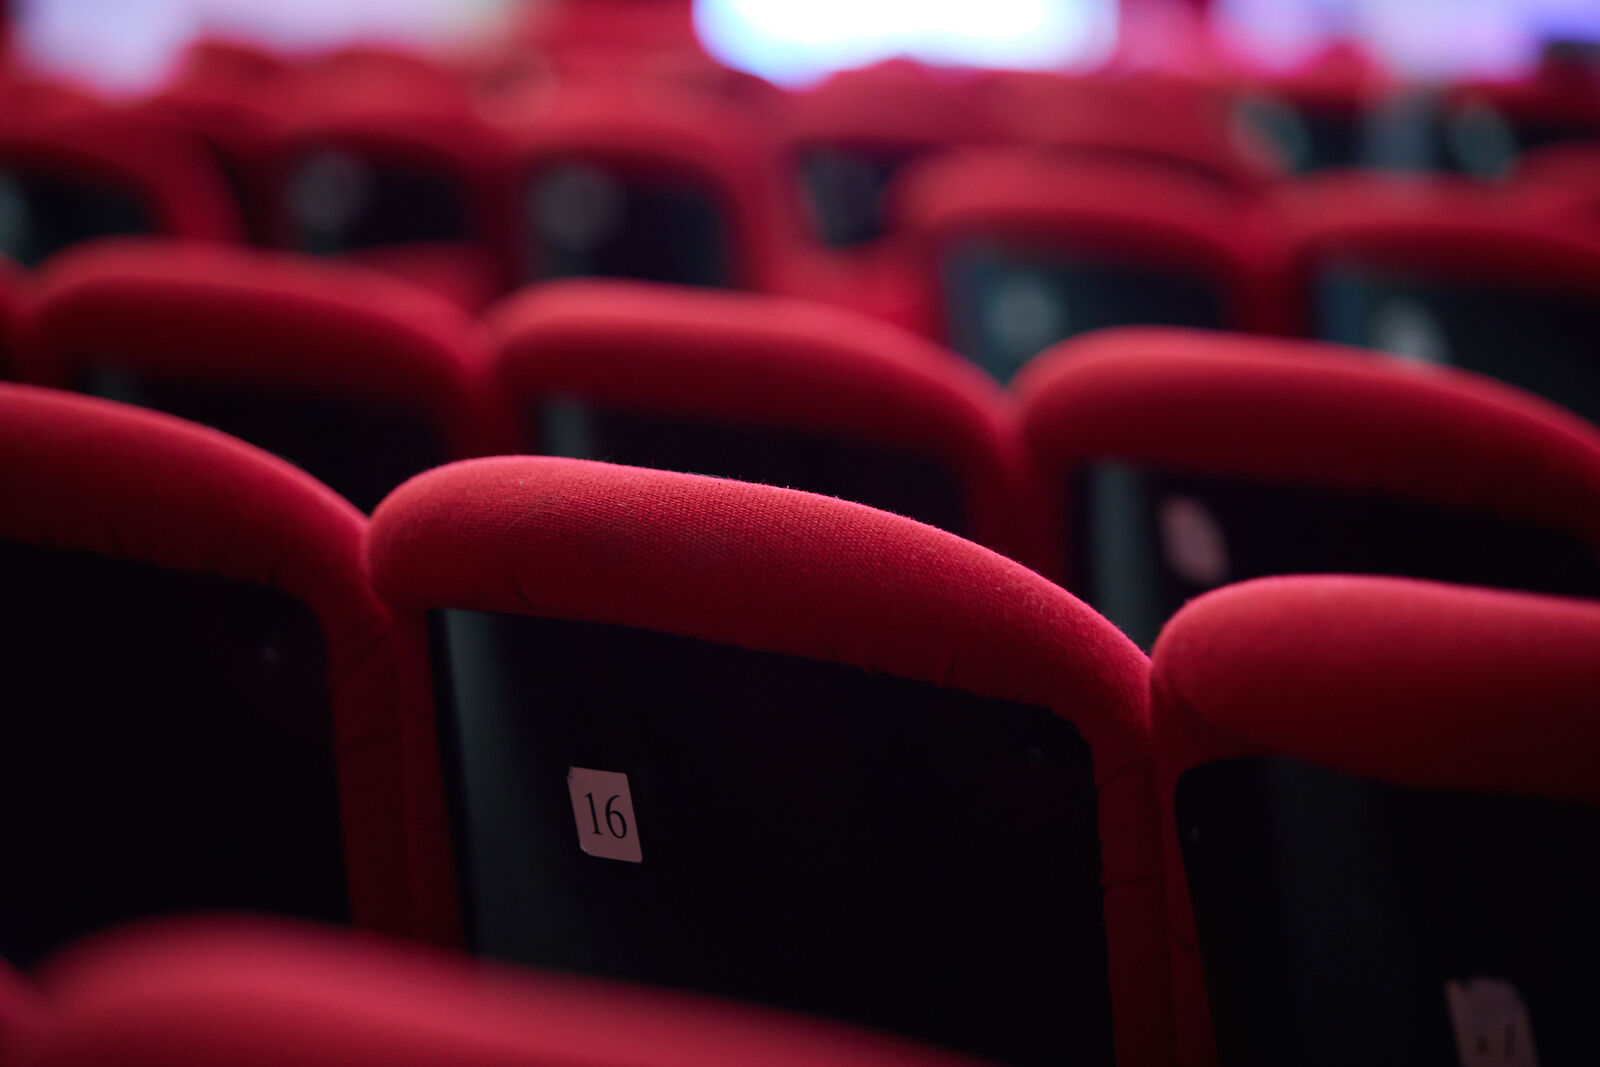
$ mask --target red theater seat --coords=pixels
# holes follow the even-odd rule
[[[404,478],[448,460],[494,451],[499,441],[486,419],[486,359],[474,324],[460,310],[429,292],[355,267],[236,248],[127,241],[99,245],[62,256],[41,277],[29,322],[28,380],[149,406],[214,426],[288,458],[367,511]]]
[[[224,176],[252,243],[265,244],[268,237],[266,216],[271,193],[267,177],[270,145],[292,66],[286,58],[241,42],[203,38],[187,48],[175,71],[146,103],[149,110],[181,126],[207,149]]]
[[[493,318],[496,378],[528,451],[729,477],[839,496],[929,522],[1008,553],[1015,551],[1019,458],[1010,404],[996,386],[964,361],[912,335],[844,310],[777,297],[605,281],[575,281],[535,287],[501,308]]]
[[[1295,173],[1370,164],[1377,148],[1379,112],[1399,99],[1400,87],[1381,64],[1357,45],[1341,43],[1328,47],[1298,67],[1278,73],[1248,72],[1223,78],[1222,92],[1231,98],[1236,126],[1270,147],[1281,171]]]
[[[1594,911],[1600,872],[1600,606],[1587,602],[1396,579],[1300,577],[1266,579],[1210,593],[1171,620],[1155,647],[1152,686],[1183,1064],[1583,1063],[1600,1051],[1590,1020],[1600,984],[1591,965],[1600,942]]]
[[[881,236],[887,225],[887,191],[893,178],[910,160],[937,150],[994,139],[994,126],[979,108],[972,76],[933,69],[903,59],[836,73],[817,86],[792,94],[784,115],[785,164],[802,186],[814,229],[825,244],[838,247],[862,244]]]
[[[989,108],[996,113],[994,121],[1020,142],[1044,148],[1066,158],[1125,160],[1173,170],[1226,191],[1253,193],[1281,174],[1267,144],[1230,130],[1224,110],[1211,97],[1190,87],[1145,76],[1103,74],[1086,77],[998,72],[987,75]]]
[[[1251,328],[1264,321],[1257,299],[1267,246],[1244,199],[1165,168],[1133,163],[1071,161],[1028,150],[975,149],[934,159],[911,170],[897,191],[897,206],[921,264],[933,334],[1004,381],[1042,349],[1063,338],[1100,327],[1134,324]]]
[[[1502,178],[1514,172],[1522,153],[1542,146],[1600,136],[1600,81],[1589,63],[1545,62],[1534,76],[1514,81],[1462,83],[1448,88],[1441,102],[1441,152],[1449,168],[1487,178]]]
[[[1217,585],[1270,574],[1335,571],[1387,574],[1600,596],[1600,434],[1591,426],[1531,396],[1449,368],[1404,366],[1355,349],[1301,342],[1173,330],[1128,330],[1099,333],[1064,344],[1036,361],[1017,381],[1025,435],[1039,474],[1053,552],[1040,562],[1147,648],[1161,623],[1188,598]]]
[[[434,84],[447,75],[416,60],[430,75],[386,68],[380,58],[356,54],[294,80],[288,114],[271,140],[266,163],[270,192],[265,230],[274,246],[315,254],[344,256],[429,287],[475,313],[504,291],[510,283],[510,249],[505,227],[509,156],[501,137],[469,107],[465,89]]]
[[[398,696],[389,618],[366,584],[360,557],[363,522],[349,504],[285,463],[219,433],[154,412],[34,387],[0,386],[0,569],[7,592],[0,615],[7,651],[5,716],[0,716],[0,774],[10,799],[0,817],[0,853],[6,857],[6,892],[0,895],[0,955],[24,967],[68,939],[131,916],[185,909],[237,908],[337,919],[396,929],[408,923],[393,766]]]
[[[0,1050],[10,1067],[46,1067],[181,1064],[199,1067],[409,1065],[472,1064],[484,1067],[551,1067],[579,1063],[596,1067],[740,1067],[757,1063],[785,1067],[904,1065],[954,1067],[975,1062],[934,1049],[847,1028],[711,999],[479,965],[419,949],[313,928],[235,919],[171,923],[124,931],[68,951],[42,971],[31,1024],[8,1044],[0,1032]]]
[[[853,503],[774,487],[567,459],[512,457],[461,462],[410,481],[374,513],[367,553],[377,586],[417,635],[429,627],[439,703],[415,718],[438,729],[438,749],[413,752],[411,766],[442,776],[432,811],[413,809],[419,898],[438,901],[441,931],[464,917],[465,946],[479,954],[748,998],[873,1025],[1020,1063],[1112,1063],[1157,1064],[1170,1057],[1151,805],[1140,700],[1144,662],[1139,651],[1080,603],[1023,567],[945,532]]]
[[[57,108],[0,110],[0,193],[7,222],[0,234],[0,252],[30,267],[63,248],[93,238],[118,234],[156,234],[216,241],[241,241],[243,226],[222,173],[200,143],[180,127],[143,108],[121,108],[84,102]]]
[[[1284,304],[1294,317],[1296,333],[1384,350],[1409,359],[1453,364],[1506,381],[1564,405],[1592,420],[1600,419],[1600,375],[1592,340],[1600,330],[1600,236],[1539,209],[1542,205],[1512,189],[1489,191],[1447,181],[1409,181],[1347,175],[1322,179],[1279,194],[1271,206],[1289,247]]]
[[[608,276],[716,287],[767,289],[778,285],[801,232],[798,203],[783,193],[775,143],[759,123],[736,107],[664,86],[649,91],[579,81],[531,99],[516,115],[503,116],[516,153],[512,211],[507,223],[517,245],[519,274],[525,281],[574,276]]]

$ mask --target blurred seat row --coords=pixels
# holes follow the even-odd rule
[[[1591,1063],[1600,880],[1600,186],[1593,173],[1600,91],[1554,70],[1527,84],[1401,94],[1346,56],[1299,80],[945,73],[894,62],[791,94],[715,65],[627,4],[593,0],[537,26],[539,45],[452,66],[371,48],[300,61],[211,44],[150,99],[118,106],[29,78],[0,77],[0,378],[0,618],[7,699],[1,729],[0,1063],[954,1063],[963,1054],[1016,1064]],[[1508,180],[1294,172],[1382,160],[1392,139],[1423,147],[1430,166]],[[283,917],[161,923],[70,946],[127,921],[214,910]]]
[[[1099,326],[1155,324],[1250,330],[1359,344],[1481,370],[1600,417],[1600,392],[1587,339],[1600,317],[1600,185],[1565,143],[1534,153],[1511,182],[1357,172],[1273,182],[1209,120],[1188,115],[1184,89],[1037,76],[1000,93],[1015,110],[1056,124],[1054,134],[1004,139],[959,136],[959,108],[942,106],[934,75],[898,73],[920,86],[896,106],[894,69],[855,89],[843,75],[793,122],[792,143],[718,95],[597,77],[544,82],[494,109],[449,102],[428,79],[354,67],[303,76],[296,89],[256,90],[256,118],[197,104],[183,80],[155,101],[115,107],[76,97],[20,107],[39,86],[10,88],[19,105],[0,112],[0,251],[28,267],[89,236],[135,232],[235,241],[352,260],[428,286],[475,313],[520,285],[563,276],[607,276],[763,291],[837,303],[913,329],[954,349],[1004,381],[1051,343]],[[944,88],[953,99],[983,100],[983,81]],[[184,118],[196,107],[221,129],[210,137]]]
[[[1397,577],[1265,577],[1196,598],[1164,626],[1151,659],[1091,607],[1030,570],[957,536],[874,508],[790,489],[563,457],[482,457],[429,471],[392,492],[369,519],[299,469],[215,430],[113,401],[15,384],[0,388],[0,520],[9,713],[0,720],[1,846],[0,950],[30,968],[82,933],[150,913],[241,908],[357,925],[515,963],[757,1001],[1015,1063],[1255,1063],[1449,1062],[1452,1049],[1536,1041],[1542,1063],[1592,1054],[1593,973],[1600,603]],[[245,932],[93,952],[40,1002],[25,985],[0,997],[0,1047],[27,1063],[226,1061],[329,1044],[472,1060],[487,1041],[511,1062],[542,1062],[535,1041],[575,1042],[593,1024],[583,1062],[637,1063],[677,1039],[691,1058],[761,1037],[739,1009],[628,1007],[627,992],[520,994],[482,978],[475,1007],[448,973]],[[1212,374],[1313,432],[1333,416],[1308,407],[1294,420],[1296,378],[1335,367],[1328,392],[1355,402],[1363,430],[1404,409],[1405,417],[1321,458],[1400,453],[1398,422],[1427,424],[1456,451],[1421,464],[1469,520],[1406,525],[1419,553],[1542,567],[1573,542],[1593,559],[1596,535],[1520,544],[1493,536],[1567,514],[1593,524],[1595,445],[1576,426],[1489,386],[1480,396],[1341,355],[1218,356]],[[1076,368],[1124,389],[1211,362],[1176,350],[1155,366],[1085,354]],[[925,1056],[835,1034],[782,1040],[810,1062]],[[1214,547],[1193,497],[1166,497],[1165,512],[1197,561]],[[1393,515],[1412,505],[1347,465],[1338,507],[1363,492]],[[1247,374],[1277,361],[1287,374],[1264,386]],[[1496,519],[1485,500],[1501,493],[1522,506]],[[1086,403],[1075,423],[1121,429]],[[1304,458],[1290,436],[1263,463]],[[1474,427],[1503,432],[1479,459]]]

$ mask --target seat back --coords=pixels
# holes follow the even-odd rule
[[[29,380],[152,407],[216,427],[293,461],[366,511],[406,477],[449,460],[492,450],[493,433],[486,427],[485,364],[474,325],[462,312],[427,291],[352,266],[318,263],[276,253],[144,242],[116,242],[63,256],[43,277],[29,325]]]
[[[1600,597],[1600,435],[1580,420],[1534,398],[1449,368],[1409,368],[1358,350],[1300,342],[1182,331],[1124,330],[1071,341],[1039,360],[1019,382],[1024,430],[1039,473],[1053,553],[1039,564],[1094,604],[1145,647],[1183,601],[1217,585],[1272,574],[1333,571],[1398,575]]]
[[[781,194],[775,148],[759,125],[735,107],[665,87],[649,92],[624,92],[581,81],[533,101],[514,120],[516,160],[510,226],[518,241],[519,275],[524,281],[579,276],[604,276],[715,287],[762,288],[767,285],[787,243],[798,231],[798,210]]]
[[[1482,178],[1503,178],[1514,171],[1523,153],[1533,149],[1600,136],[1600,93],[1590,64],[1581,61],[1570,65],[1549,61],[1531,77],[1511,82],[1467,82],[1449,88],[1440,103],[1438,129],[1439,153],[1447,168]]]
[[[1528,202],[1509,194],[1461,188],[1448,182],[1398,182],[1354,177],[1330,179],[1280,200],[1276,206],[1289,240],[1290,305],[1298,312],[1297,329],[1307,336],[1385,350],[1404,358],[1460,366],[1517,385],[1563,405],[1593,421],[1600,418],[1600,372],[1590,339],[1600,327],[1600,238],[1567,220],[1541,217]]]
[[[924,266],[929,305],[937,309],[932,333],[1003,382],[1047,346],[1076,334],[1103,327],[1137,324],[1248,328],[1259,322],[1255,304],[1263,245],[1251,224],[1247,200],[1161,167],[1106,161],[1074,161],[1025,150],[975,149],[931,160],[908,173],[899,188],[897,207]]]
[[[7,713],[0,720],[0,772],[11,798],[0,821],[0,848],[8,873],[0,907],[0,955],[25,966],[70,938],[130,916],[181,910],[235,907],[400,927],[404,920],[401,848],[392,813],[398,798],[376,772],[394,740],[392,655],[387,616],[367,589],[359,557],[362,522],[346,502],[280,461],[212,431],[123,405],[23,386],[0,391],[0,462],[7,504],[0,522],[0,565],[8,591],[0,625],[7,637]]]
[[[538,286],[501,308],[493,321],[495,375],[528,451],[734,478],[843,497],[928,522],[1004,551],[1014,551],[1019,462],[1010,407],[997,388],[969,365],[917,337],[843,310],[779,297],[696,291],[623,282],[576,281]]]
[[[1600,721],[1600,606],[1580,601],[1394,579],[1307,577],[1255,581],[1203,596],[1174,617],[1154,648],[1153,695],[1182,1054],[1185,1064],[1582,1063],[1597,1053],[1589,1012],[1600,986],[1588,964],[1600,944],[1592,903],[1600,889],[1600,770],[1594,738]]]
[[[424,94],[410,81],[355,71],[336,80],[329,75],[308,78],[293,97],[293,107],[270,144],[267,164],[273,191],[269,229],[274,246],[313,254],[348,256],[434,288],[475,313],[509,287],[510,245],[505,233],[509,156],[498,133],[451,93]]]
[[[566,459],[511,457],[458,464],[408,482],[375,512],[367,554],[384,597],[431,635],[442,782],[436,813],[410,830],[410,840],[436,850],[424,873],[458,886],[467,947],[479,954],[742,997],[885,1028],[1022,1064],[1064,1061],[1157,1063],[1169,1056],[1153,870],[1136,650],[1084,606],[1022,567],[941,531],[849,502],[779,488]]]
[[[797,177],[804,192],[814,230],[823,242],[835,248],[868,243],[882,236],[889,225],[888,200],[891,182],[909,161],[937,150],[992,139],[995,133],[974,98],[972,79],[926,67],[907,60],[894,60],[865,68],[836,72],[818,86],[794,93],[784,114],[785,163]]]
[[[178,127],[145,110],[86,103],[41,112],[9,111],[0,119],[0,202],[0,252],[30,267],[63,248],[92,238],[123,234],[160,234],[208,240],[235,241],[243,238],[243,226],[223,176],[203,148]]]
[[[894,1064],[960,1067],[973,1061],[913,1043],[707,998],[473,964],[435,952],[324,929],[233,917],[152,924],[97,939],[53,959],[37,979],[38,1020],[1,1049],[12,1067],[35,1067],[137,1062],[252,1067],[280,1064],[410,1067],[449,1062],[498,1067],[579,1062],[606,1067],[766,1064],[788,1067],[826,1063],[860,1067]]]

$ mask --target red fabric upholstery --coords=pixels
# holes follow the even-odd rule
[[[81,104],[42,112],[8,109],[0,113],[0,158],[9,167],[109,184],[134,191],[150,209],[153,224],[170,236],[233,242],[243,239],[243,225],[224,179],[213,160],[182,129],[147,110]]]
[[[1565,221],[1545,217],[1549,212],[1519,192],[1446,179],[1410,180],[1358,174],[1333,174],[1286,187],[1269,205],[1270,215],[1285,237],[1287,260],[1281,278],[1289,288],[1280,296],[1289,317],[1281,324],[1293,333],[1305,333],[1310,327],[1310,288],[1313,272],[1331,263],[1354,264],[1463,283],[1567,293],[1581,298],[1600,299],[1600,235],[1585,234]]]
[[[406,922],[401,841],[393,814],[396,784],[391,780],[397,686],[389,615],[367,586],[359,552],[364,524],[358,512],[326,488],[287,464],[230,437],[155,412],[30,386],[0,385],[0,538],[220,577],[275,589],[309,606],[320,622],[326,639],[352,913],[360,923],[396,930]]]
[[[1000,117],[1020,141],[1074,156],[1121,158],[1158,164],[1237,192],[1252,192],[1276,176],[1267,156],[1229,132],[1225,114],[1205,97],[1174,84],[1156,85],[1147,78],[1103,74],[1084,77],[1001,75],[1000,85],[1011,88],[992,103],[1003,107]]]
[[[1174,825],[1173,800],[1177,777],[1189,767],[1242,755],[1280,755],[1403,786],[1531,795],[1600,805],[1600,607],[1588,602],[1397,579],[1350,577],[1282,577],[1242,583],[1196,598],[1169,622],[1153,650],[1153,703],[1181,1059],[1186,1065],[1216,1062],[1193,918]]]
[[[1116,459],[1182,471],[1367,492],[1528,519],[1571,531],[1600,546],[1600,436],[1583,420],[1532,396],[1466,372],[1442,367],[1400,365],[1357,349],[1307,342],[1155,328],[1104,331],[1062,343],[1030,364],[1014,383],[1022,404],[1024,433],[1048,496],[1060,493],[1070,472],[1100,459]],[[1067,574],[1067,561],[1060,548],[1039,563],[1046,574]],[[1041,509],[1051,522],[1060,524],[1063,509],[1054,503]],[[1065,546],[1065,527],[1052,527],[1050,544]]]
[[[1020,469],[1010,403],[1000,389],[970,364],[918,338],[841,309],[781,298],[621,282],[579,281],[536,286],[502,307],[490,324],[496,343],[495,368],[501,391],[519,410],[552,395],[576,396],[597,405],[806,433],[871,444],[935,460],[958,476],[971,538],[1003,552],[1014,551],[1016,524],[1013,509]]]
[[[917,1064],[956,1066],[974,1061],[901,1040],[734,1003],[494,967],[330,930],[233,919],[139,927],[66,952],[40,978],[44,1022],[19,1034],[6,1062],[16,1067],[95,1065],[375,1065],[471,1064],[534,1067],[580,1064],[596,1067],[690,1067],[694,1065],[838,1065]]]
[[[817,86],[794,93],[786,113],[785,137],[793,152],[812,147],[893,151],[941,148],[995,137],[989,121],[980,111],[969,83],[949,73],[905,60],[894,60],[865,68],[836,72]]]
[[[939,251],[960,240],[984,237],[1015,241],[1030,246],[1050,246],[1119,263],[1145,265],[1194,273],[1219,285],[1230,320],[1243,329],[1270,321],[1258,300],[1262,272],[1269,260],[1267,233],[1257,228],[1247,202],[1204,181],[1146,163],[1058,158],[1031,150],[991,148],[952,152],[918,165],[902,178],[895,192],[894,213],[923,259],[925,285],[936,292]]]
[[[515,147],[518,182],[538,166],[576,159],[597,163],[621,174],[691,183],[708,190],[719,204],[728,223],[732,273],[740,288],[777,289],[801,236],[798,198],[784,196],[774,140],[742,110],[705,97],[663,87],[648,91],[620,89],[590,82],[579,82],[531,100],[516,114],[504,116]]]
[[[283,394],[350,400],[414,413],[436,429],[458,457],[484,454],[499,442],[486,422],[486,362],[476,325],[459,310],[430,293],[359,268],[288,255],[236,248],[139,240],[102,241],[58,256],[41,274],[28,326],[27,380],[67,388],[90,360],[173,380],[256,386]]]
[[[991,697],[1048,707],[1074,724],[1092,749],[1098,788],[1114,1029],[1120,1063],[1160,1063],[1170,1055],[1158,884],[1141,702],[1142,656],[1120,633],[1078,601],[1024,568],[962,539],[903,518],[835,499],[771,487],[567,459],[499,458],[454,464],[411,480],[380,506],[369,527],[368,559],[379,594],[398,609],[416,611],[442,606],[611,623],[847,665]],[[434,796],[431,810],[415,810],[410,840],[431,842],[438,853],[418,877],[452,876],[441,801]],[[412,715],[416,741],[431,746],[432,724],[426,706]],[[413,761],[418,767],[438,762],[430,746]]]

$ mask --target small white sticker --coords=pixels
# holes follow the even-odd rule
[[[1161,531],[1165,560],[1169,569],[1180,578],[1192,584],[1208,588],[1223,584],[1228,580],[1230,565],[1226,540],[1221,524],[1209,508],[1196,499],[1184,495],[1165,498],[1160,506],[1158,520]]]
[[[643,861],[627,774],[569,766],[567,779],[580,846],[585,853],[598,857],[637,863]]]
[[[1449,345],[1443,326],[1420,302],[1396,296],[1383,303],[1374,314],[1370,328],[1373,347],[1408,362],[1428,364],[1449,363]]]
[[[1464,1067],[1539,1067],[1527,1007],[1514,985],[1499,978],[1474,978],[1466,982],[1447,981],[1445,990],[1460,1063]]]

